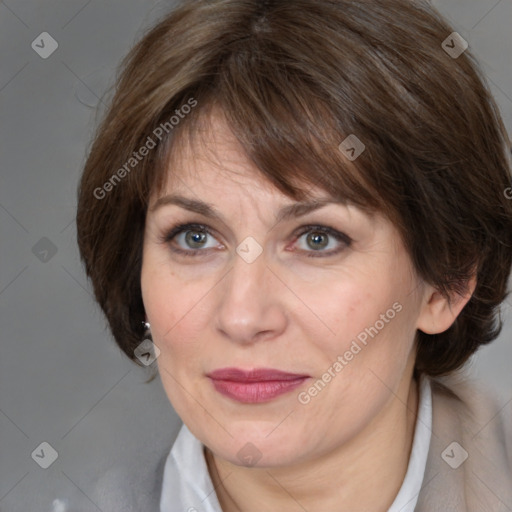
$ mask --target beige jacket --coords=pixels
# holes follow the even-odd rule
[[[432,436],[424,479],[415,512],[512,512],[512,398],[504,405],[499,405],[497,401],[462,378],[451,377],[444,379],[432,380],[433,416]]]

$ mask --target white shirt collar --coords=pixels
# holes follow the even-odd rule
[[[425,375],[421,375],[419,383],[419,398],[418,411],[412,448],[407,471],[400,490],[388,512],[414,512],[423,481],[431,439],[432,427],[432,395],[430,383],[430,379]]]
[[[167,458],[164,470],[160,508],[160,512],[222,512],[208,471],[203,449],[203,444],[183,425]],[[419,399],[418,412],[411,454],[405,478],[398,494],[387,512],[413,512],[421,489],[430,445],[432,422],[432,397],[429,377],[421,375],[419,385]]]

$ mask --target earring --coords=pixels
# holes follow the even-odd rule
[[[143,321],[142,323],[144,327],[144,331],[143,338],[146,339],[152,339],[150,328],[150,323],[146,321]]]

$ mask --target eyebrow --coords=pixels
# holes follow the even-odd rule
[[[158,199],[150,210],[152,212],[166,205],[176,205],[184,209],[194,212],[211,219],[216,219],[224,222],[224,218],[213,205],[205,202],[189,198],[179,195],[168,195]],[[286,220],[303,216],[311,212],[321,208],[329,204],[345,204],[342,201],[331,198],[323,198],[310,201],[298,202],[282,207],[277,214],[276,222],[280,222]]]

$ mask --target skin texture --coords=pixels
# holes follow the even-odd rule
[[[212,129],[204,131],[200,144],[191,147],[185,143],[174,157],[165,190],[152,195],[147,213],[141,280],[143,299],[154,342],[161,351],[158,362],[162,383],[172,405],[189,429],[207,448],[205,454],[214,485],[224,511],[298,510],[344,511],[385,511],[392,504],[405,476],[413,438],[418,399],[417,383],[412,377],[415,356],[414,341],[417,328],[429,333],[446,331],[472,294],[448,301],[417,276],[394,226],[380,215],[371,216],[356,207],[333,203],[302,217],[275,223],[279,208],[295,202],[266,182],[243,154],[221,116],[212,115]],[[301,387],[263,404],[242,404],[217,393],[206,373],[223,367],[272,368],[311,376]],[[299,393],[310,388],[350,347],[357,335],[373,325],[397,302],[402,308],[368,342],[319,393],[305,405],[298,400]],[[172,247],[190,251],[201,245],[187,245],[184,232],[168,243],[161,240],[175,224],[187,222],[205,224],[211,229],[200,255],[186,256],[172,252]],[[173,204],[153,208],[160,197],[175,193],[212,204],[225,220],[209,219]],[[318,229],[299,235],[300,228],[311,224],[331,227],[351,237],[350,245],[329,236],[320,242],[310,241]],[[235,249],[250,235],[264,250],[251,264],[238,255]],[[237,454],[249,442],[254,461],[246,464]],[[328,197],[326,192],[312,188],[316,198]]]

